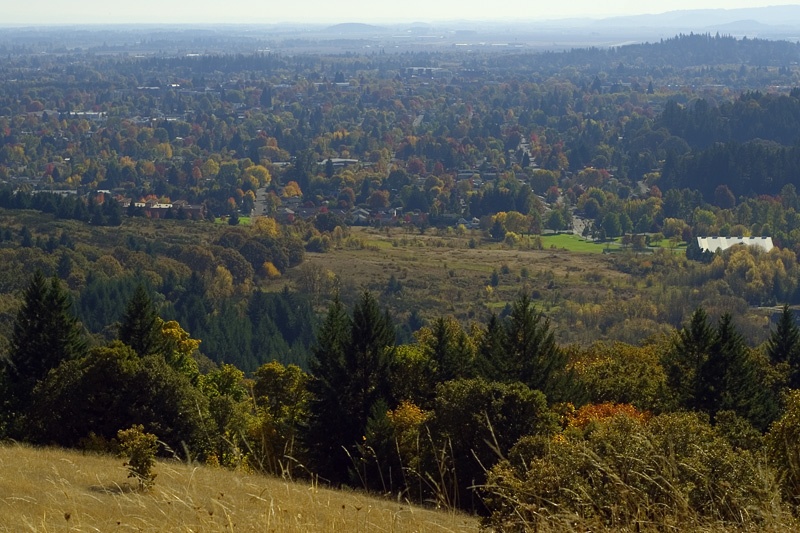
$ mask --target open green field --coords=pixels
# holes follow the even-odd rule
[[[660,248],[675,249],[679,249],[685,252],[687,244],[684,240],[676,244],[668,239],[662,239],[657,241],[650,241],[649,246],[651,248]]]
[[[251,217],[247,216],[239,216],[239,225],[250,225],[251,221]],[[219,217],[215,219],[215,224],[221,224],[228,225],[228,217]]]
[[[545,249],[557,248],[573,252],[590,253],[602,253],[608,249],[614,250],[619,248],[619,244],[615,242],[596,242],[588,241],[583,238],[576,235],[564,233],[558,233],[560,234],[546,235],[541,236],[542,244]]]

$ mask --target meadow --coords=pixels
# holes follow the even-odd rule
[[[351,490],[337,491],[310,484],[205,466],[161,461],[155,466],[156,480],[149,492],[140,492],[133,481],[127,479],[122,458],[55,449],[38,449],[17,445],[2,445],[0,453],[0,532],[54,532],[58,531],[147,532],[179,531],[184,532],[352,532],[416,532],[427,531],[463,533],[478,531],[478,519],[456,512],[428,509],[405,502],[381,499]]]

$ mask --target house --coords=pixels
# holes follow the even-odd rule
[[[463,217],[458,219],[457,225],[463,225],[467,229],[480,229],[480,220],[474,216],[471,220],[467,220]]]
[[[362,208],[356,208],[351,211],[351,219],[353,224],[359,225],[363,225],[368,224],[372,216],[370,212]]]
[[[206,214],[206,209],[205,204],[193,205],[184,200],[174,201],[172,205],[176,215],[181,211],[189,218],[193,220],[201,220],[205,218]]]
[[[330,161],[334,168],[341,168],[360,163],[358,159],[340,158],[330,158],[322,160],[318,164],[324,167]]]
[[[709,251],[713,253],[719,250],[724,251],[733,246],[738,244],[754,246],[766,252],[770,251],[774,246],[773,242],[771,237],[725,237],[711,236],[709,237],[697,237],[697,242],[702,251]]]

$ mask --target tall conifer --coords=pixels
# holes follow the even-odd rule
[[[37,270],[33,275],[23,294],[23,304],[17,314],[10,343],[8,359],[3,363],[4,371],[6,400],[12,417],[24,412],[35,385],[46,377],[49,371],[55,368],[63,361],[77,358],[86,352],[86,342],[81,327],[72,313],[70,297],[62,287],[58,279],[54,278],[48,283],[41,271]]]
[[[708,317],[704,309],[698,308],[692,315],[689,323],[681,329],[674,345],[664,358],[663,363],[667,379],[667,384],[673,392],[678,407],[693,410],[699,409],[703,402],[703,368],[706,364],[713,343],[715,339],[715,333],[708,321]]]
[[[381,401],[389,402],[390,375],[394,351],[394,330],[387,314],[381,312],[373,296],[366,291],[353,310],[352,317],[348,316],[338,298],[330,307],[326,318],[319,331],[311,363],[312,380],[309,385],[313,398],[310,404],[310,420],[304,438],[316,473],[335,484],[348,481],[350,471],[366,432],[369,419],[375,405]]]
[[[127,306],[125,313],[122,318],[119,329],[119,340],[132,348],[141,357],[155,353],[160,349],[160,321],[154,305],[144,286],[140,283],[136,288]]]
[[[800,330],[795,322],[794,313],[789,309],[788,305],[784,305],[776,328],[772,333],[767,343],[767,352],[770,362],[773,366],[778,364],[785,363],[790,366],[790,388],[797,388],[800,383],[800,374],[798,366],[800,363]]]

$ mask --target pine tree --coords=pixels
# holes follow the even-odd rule
[[[500,320],[496,314],[492,313],[479,339],[478,346],[478,354],[477,367],[479,375],[491,381],[499,381],[511,372],[508,368],[508,362],[504,355],[502,344],[504,333]]]
[[[776,328],[772,333],[767,344],[767,352],[771,364],[776,365],[783,363],[788,363],[794,367],[800,362],[800,331],[795,322],[794,313],[789,309],[788,305],[784,305]]]
[[[49,371],[55,368],[64,361],[75,359],[86,352],[86,343],[82,329],[71,310],[71,302],[68,293],[62,288],[58,279],[54,278],[48,283],[41,271],[36,270],[23,294],[23,304],[17,314],[9,347],[9,357],[3,364],[6,384],[5,392],[9,410],[12,416],[20,415],[26,408],[35,385],[46,377]]]
[[[715,339],[715,334],[708,322],[708,316],[702,308],[698,308],[692,315],[689,324],[681,329],[673,347],[664,357],[663,364],[667,379],[667,384],[672,391],[679,407],[692,410],[699,409],[702,403],[703,391],[703,368],[707,362],[710,350]]]
[[[160,320],[152,301],[143,285],[138,284],[127,306],[119,327],[119,340],[132,348],[141,357],[155,353],[160,349]]]
[[[435,365],[433,374],[434,384],[459,378],[474,378],[474,350],[469,338],[455,319],[441,317],[436,319],[430,329],[426,331],[427,335],[419,342],[424,346],[427,355]]]
[[[348,442],[352,435],[352,421],[345,418],[338,400],[340,389],[347,380],[344,356],[345,344],[350,331],[350,320],[342,304],[337,298],[329,308],[325,320],[318,331],[316,344],[313,350],[310,366],[312,377],[309,386],[312,397],[309,408],[310,416],[303,439],[308,450],[317,473],[334,482],[343,482],[347,476],[347,463],[341,448],[343,442]]]
[[[334,483],[347,482],[352,461],[358,456],[358,445],[362,443],[370,416],[377,401],[390,401],[390,373],[393,360],[394,330],[388,315],[380,312],[377,302],[370,293],[365,292],[349,317],[338,298],[330,307],[326,318],[319,331],[311,363],[312,379],[309,386],[313,396],[310,406],[310,418],[304,439],[317,474]]]
[[[548,321],[543,315],[535,310],[528,295],[523,293],[513,302],[510,314],[504,323],[505,334],[503,338],[504,351],[510,363],[511,374],[506,376],[505,381],[509,382],[517,380],[523,382],[532,389],[541,390],[546,386],[549,378],[559,364],[561,357]]]
[[[542,313],[537,311],[526,293],[522,293],[512,304],[508,317],[499,324],[500,331],[490,320],[481,350],[483,357],[488,357],[490,371],[487,377],[506,383],[521,382],[532,389],[544,392],[549,399],[578,400],[574,396],[578,393],[571,375],[566,369],[567,357],[557,345],[549,321]]]
[[[726,313],[720,319],[713,344],[703,371],[703,382],[704,390],[702,408],[712,416],[721,411],[732,411],[746,420],[763,432],[780,414],[780,394],[768,385],[763,372],[753,357],[742,335],[736,330],[730,314]]]
[[[390,375],[394,351],[395,332],[388,312],[381,312],[377,302],[372,294],[365,291],[353,310],[350,336],[345,346],[345,361],[351,381],[351,413],[358,425],[359,431],[357,437],[363,435],[373,406],[380,398],[389,400],[390,382]]]
[[[747,387],[753,372],[747,363],[748,359],[748,350],[744,340],[733,324],[731,314],[725,313],[719,321],[713,342],[708,352],[708,357],[701,370],[702,393],[699,404],[700,408],[713,416],[718,410],[734,410],[741,416],[745,416]]]

